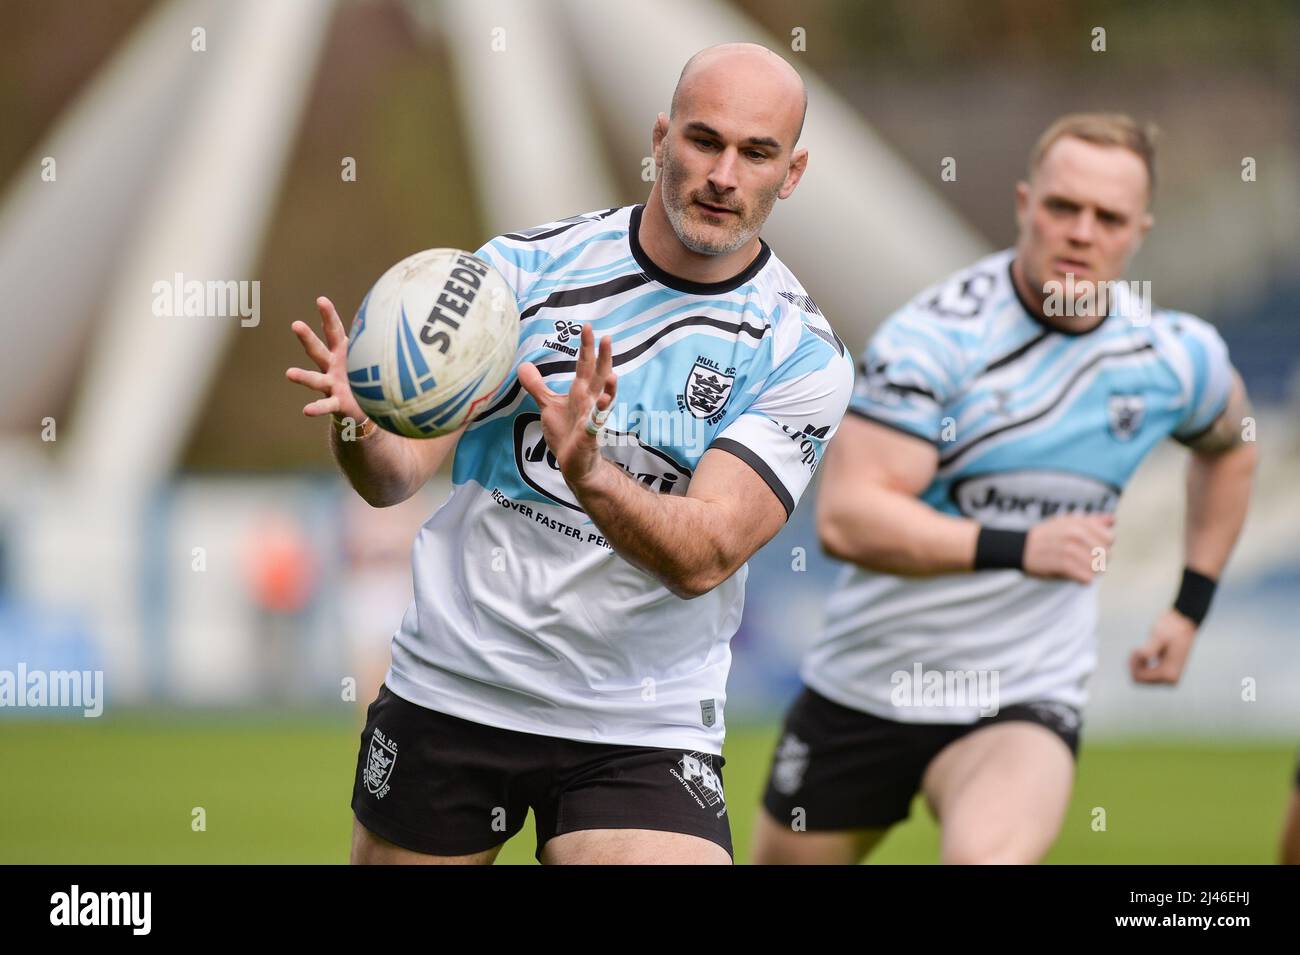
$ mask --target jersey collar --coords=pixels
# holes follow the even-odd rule
[[[1071,330],[1055,326],[1044,319],[1038,313],[1024,297],[1015,281],[1013,270],[1014,257],[1008,262],[1007,269],[1008,280],[1016,299],[1027,316],[1040,326],[1047,331],[1071,337],[1079,337],[1093,333],[1103,326],[1110,316],[1105,316],[1090,328],[1081,330]]]
[[[771,255],[771,249],[760,236],[760,252],[744,270],[731,278],[719,282],[707,283],[695,282],[672,275],[655,264],[641,246],[638,236],[644,203],[633,206],[629,222],[629,244],[633,255],[639,267],[652,279],[669,288],[686,293],[698,295],[716,295],[730,292],[752,280],[767,263]]]

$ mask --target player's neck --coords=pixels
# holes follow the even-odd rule
[[[1101,325],[1106,319],[1104,308],[1100,317],[1093,315],[1071,315],[1049,316],[1045,314],[1046,292],[1031,285],[1025,275],[1018,255],[1011,263],[1010,272],[1014,292],[1020,303],[1033,319],[1045,327],[1069,335],[1080,335],[1088,333]]]
[[[637,238],[643,252],[662,270],[672,276],[690,282],[704,284],[724,283],[743,272],[752,264],[761,251],[761,242],[757,236],[740,248],[730,253],[711,255],[694,252],[682,244],[668,219],[656,188],[651,193],[642,211]]]

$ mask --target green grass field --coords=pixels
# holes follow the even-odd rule
[[[75,722],[0,722],[0,863],[330,863],[346,861],[351,819],[348,803],[360,724],[337,720],[143,713]],[[1085,744],[1074,799],[1050,863],[1272,863],[1292,772],[1293,746],[1286,742],[1251,744]],[[747,861],[752,823],[777,729],[776,725],[730,728],[725,778],[738,862]],[[892,832],[871,861],[883,863],[928,863],[937,860],[938,832],[919,801],[910,820]],[[502,851],[501,862],[533,863],[532,823]],[[1098,805],[1107,809],[1107,832],[1093,832],[1091,810]],[[206,812],[206,832],[190,828],[195,806]]]

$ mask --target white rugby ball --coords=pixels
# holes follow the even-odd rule
[[[471,253],[454,249],[431,249],[411,255],[385,272],[367,293],[349,332],[347,372],[352,393],[365,414],[389,432],[412,438],[428,438],[451,433],[483,409],[511,371],[518,342],[519,317],[513,291],[498,271]]]

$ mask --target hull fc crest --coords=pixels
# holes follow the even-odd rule
[[[1129,441],[1139,432],[1144,419],[1145,402],[1141,394],[1117,394],[1110,395],[1108,403],[1108,424],[1110,432],[1115,439],[1121,441]]]
[[[363,781],[367,791],[378,798],[382,798],[390,789],[389,781],[397,758],[397,746],[385,737],[377,727],[372,733],[366,766],[363,772]]]
[[[678,395],[679,406],[684,410],[688,410],[694,417],[714,422],[719,419],[732,391],[735,379],[735,368],[730,368],[723,370],[707,359],[701,357],[697,359],[689,374],[682,393]]]

